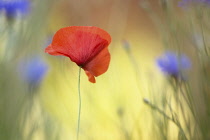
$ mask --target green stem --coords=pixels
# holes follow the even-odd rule
[[[81,71],[81,67],[79,67],[79,71],[78,84],[78,90],[79,104],[79,110],[78,108],[79,112],[78,110],[78,116],[77,129],[77,140],[79,140],[79,136],[80,124],[81,108],[81,100],[80,87],[80,83]]]
[[[185,140],[187,140],[187,138],[183,129],[180,122],[179,123],[178,119],[171,118],[170,116],[169,116],[162,110],[150,102],[146,100],[144,100],[144,103],[149,106],[154,110],[155,110],[165,117],[167,119],[174,123],[179,129],[183,135]]]

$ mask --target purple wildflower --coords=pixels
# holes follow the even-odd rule
[[[30,4],[28,0],[1,0],[0,3],[0,11],[4,11],[7,18],[13,18],[18,15],[16,14],[19,13],[22,15],[23,15],[27,14],[29,10]]]
[[[176,78],[183,78],[182,72],[185,70],[189,69],[191,67],[191,63],[188,57],[184,55],[180,55],[180,56],[172,52],[166,52],[165,54],[157,59],[157,64],[161,71],[166,74]]]
[[[210,0],[182,0],[178,2],[178,6],[180,7],[184,7],[188,6],[188,5],[193,3],[196,4],[210,4]]]
[[[48,69],[48,66],[47,65],[40,56],[35,56],[33,57],[26,61],[27,60],[22,61],[19,66],[19,70],[21,78],[27,83],[28,83],[29,86],[33,87],[37,87],[40,83],[44,77]]]

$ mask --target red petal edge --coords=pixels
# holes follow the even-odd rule
[[[88,76],[88,80],[92,83],[96,83],[95,77],[88,71],[85,70],[86,75]]]
[[[89,78],[89,79],[93,76],[97,77],[98,76],[106,72],[109,66],[110,60],[110,56],[111,58],[109,51],[108,52],[108,47],[107,47],[101,51],[96,57],[93,57],[95,58],[83,67],[84,70],[89,72],[92,75],[90,76],[86,73]]]
[[[57,52],[53,49],[51,44],[46,48],[45,49],[45,53],[47,53],[51,55],[61,55],[61,54]]]

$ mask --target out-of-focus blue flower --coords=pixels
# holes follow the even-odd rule
[[[19,14],[24,15],[28,13],[30,8],[30,2],[27,0],[0,0],[0,11],[4,11],[6,16],[6,17],[10,18],[14,18],[17,14],[17,13],[21,13]]]
[[[30,60],[25,60],[20,63],[19,68],[20,75],[23,80],[27,83],[30,85],[28,86],[36,87],[38,86],[44,77],[48,69],[48,65],[45,62],[41,57],[42,56],[35,56],[29,59]]]
[[[182,0],[178,2],[178,6],[181,7],[185,7],[192,3],[199,4],[210,4],[210,0]]]
[[[188,57],[184,55],[178,55],[172,52],[167,52],[157,59],[157,64],[159,68],[160,68],[162,72],[173,77],[178,78],[184,78],[182,74],[183,71],[189,69],[191,67],[191,63]]]
[[[122,44],[124,49],[129,52],[131,47],[129,41],[126,40],[122,40]]]

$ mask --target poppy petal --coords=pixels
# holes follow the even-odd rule
[[[95,78],[89,71],[85,71],[86,75],[87,75],[90,82],[95,83],[96,82]]]
[[[52,48],[52,45],[50,45],[46,48],[45,49],[45,53],[47,53],[51,55],[56,55],[54,56],[60,55],[67,56],[64,54],[60,53],[56,51]]]
[[[95,77],[96,77],[106,72],[108,68],[110,61],[110,54],[108,50],[108,46],[111,42],[111,38],[109,34],[105,31],[104,30],[97,27],[91,26],[70,26],[72,27],[68,27],[62,28],[56,32],[53,38],[52,42],[44,51],[52,55],[61,55],[66,56],[68,57],[85,71],[87,76],[88,76],[90,82],[94,83],[96,82]]]
[[[97,27],[87,26],[70,26],[72,27],[67,27],[63,28],[56,32],[56,33],[53,38],[52,45],[51,43],[53,50],[54,50],[59,53],[64,54],[69,57],[74,62],[78,64],[76,65],[82,66],[89,61],[103,49],[108,46],[111,41],[111,38],[109,34],[105,31]]]
[[[106,47],[106,48],[102,50],[99,54],[94,57],[94,59],[88,63],[83,67],[84,70],[90,72],[92,75],[97,77],[98,76],[106,72],[108,68],[110,61],[110,54],[108,50],[108,47]]]
[[[45,52],[52,55],[60,55],[60,53],[56,52],[52,47],[52,45],[49,45],[46,49],[45,47]]]

